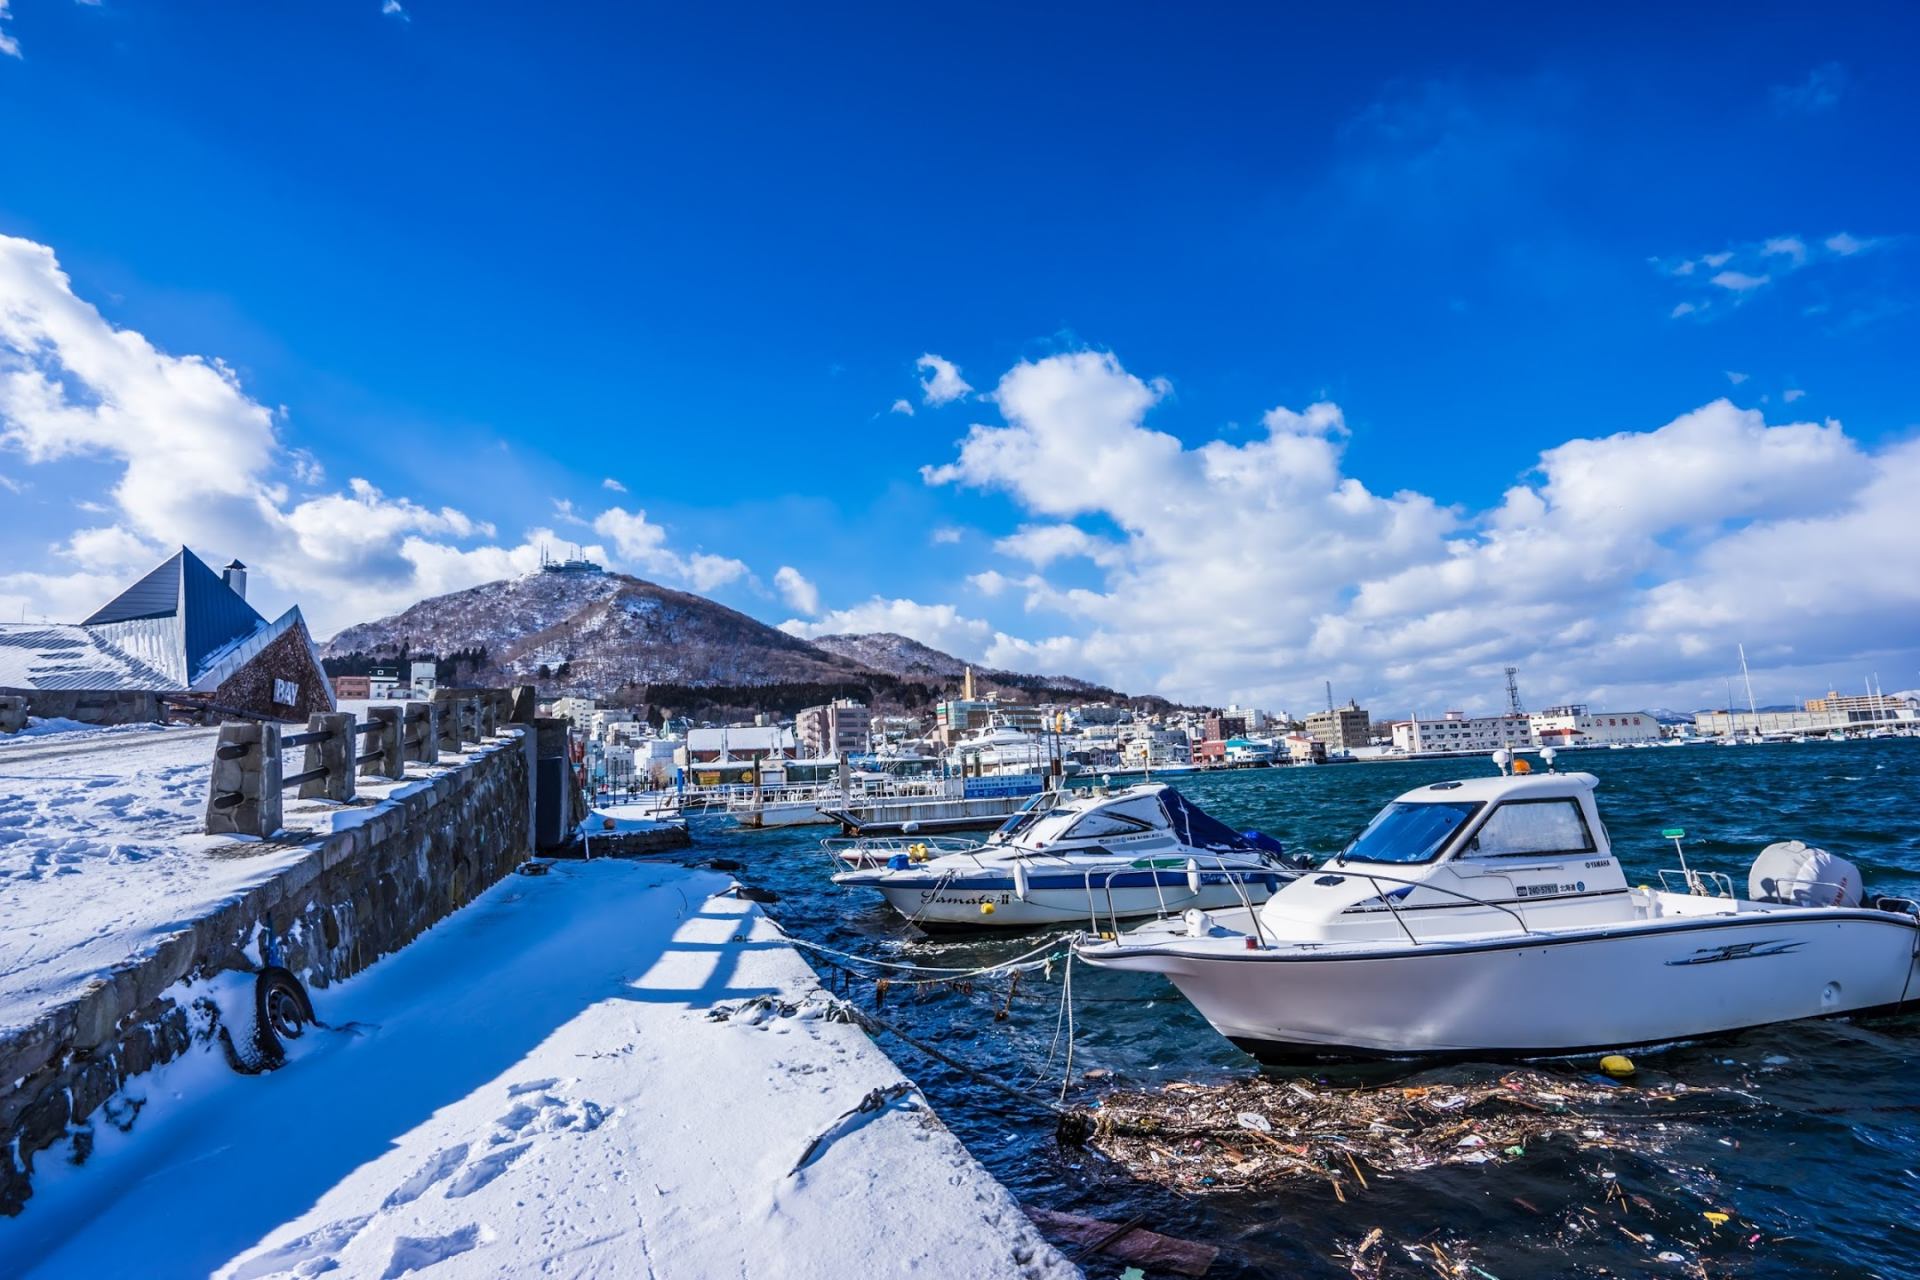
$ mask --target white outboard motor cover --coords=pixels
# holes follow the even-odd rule
[[[1857,907],[1861,902],[1862,878],[1858,869],[1846,860],[1797,840],[1773,843],[1761,852],[1750,871],[1749,896],[1750,900],[1804,906]]]

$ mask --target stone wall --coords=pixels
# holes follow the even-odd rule
[[[16,693],[26,699],[28,713],[33,717],[70,719],[90,724],[103,725],[157,721],[161,718],[160,705],[154,692],[114,690],[6,690],[1,692]]]
[[[517,728],[470,750],[466,761],[441,759],[449,771],[403,785],[360,824],[312,844],[309,854],[239,900],[163,940],[153,953],[120,967],[31,1027],[0,1037],[0,1141],[0,1214],[18,1214],[30,1195],[34,1159],[86,1157],[94,1124],[133,1125],[137,1108],[107,1105],[128,1078],[167,1062],[212,1034],[208,1005],[195,998],[194,987],[223,970],[253,971],[267,962],[270,945],[312,990],[317,1014],[329,1019],[325,989],[405,945],[433,923],[467,903],[531,854],[533,838],[534,735]]]

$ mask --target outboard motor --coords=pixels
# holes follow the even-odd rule
[[[1855,864],[1823,850],[1795,840],[1774,843],[1762,851],[1751,868],[1748,895],[1751,900],[1798,906],[1858,907],[1862,899],[1862,877]]]

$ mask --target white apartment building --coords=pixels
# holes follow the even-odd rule
[[[1430,752],[1451,751],[1474,752],[1531,747],[1534,743],[1532,727],[1527,717],[1510,715],[1471,717],[1460,711],[1449,711],[1441,718],[1422,718],[1416,713],[1412,719],[1393,723],[1393,746],[1401,752]]]
[[[1535,712],[1528,717],[1535,737],[1540,745],[1559,748],[1601,744],[1655,741],[1662,737],[1660,724],[1650,713],[1643,711],[1595,713],[1583,705],[1566,705]]]

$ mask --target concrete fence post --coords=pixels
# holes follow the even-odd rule
[[[409,761],[430,765],[437,763],[439,745],[436,707],[427,702],[411,701],[405,707],[404,733],[406,745],[405,758]]]
[[[0,696],[0,733],[10,734],[18,732],[25,728],[28,717],[28,705],[25,697],[16,695]]]
[[[330,736],[324,741],[306,745],[302,773],[323,767],[327,771],[325,777],[303,781],[297,795],[302,799],[321,799],[338,803],[352,802],[355,795],[355,771],[353,762],[356,748],[355,719],[353,713],[319,713],[309,716],[308,727],[309,732],[327,732]]]
[[[476,727],[476,738],[483,739],[493,737],[497,730],[497,706],[493,693],[489,690],[476,699],[477,722]]]
[[[366,754],[379,753],[376,757],[358,765],[358,771],[362,776],[381,777],[396,780],[404,778],[403,711],[402,707],[389,705],[368,707],[369,724],[374,731],[366,735]]]
[[[458,732],[459,739],[463,746],[467,743],[479,741],[479,715],[477,701],[474,697],[461,697],[457,702],[459,727]]]
[[[504,717],[511,723],[526,725],[532,725],[536,714],[537,704],[537,691],[535,685],[513,685],[507,695],[508,707]]]
[[[280,726],[272,723],[242,723],[221,725],[213,765],[206,819],[207,834],[233,834],[267,837],[281,829],[283,822]]]
[[[435,689],[431,701],[436,717],[437,751],[457,753],[461,750],[459,730],[458,700],[450,689]]]

